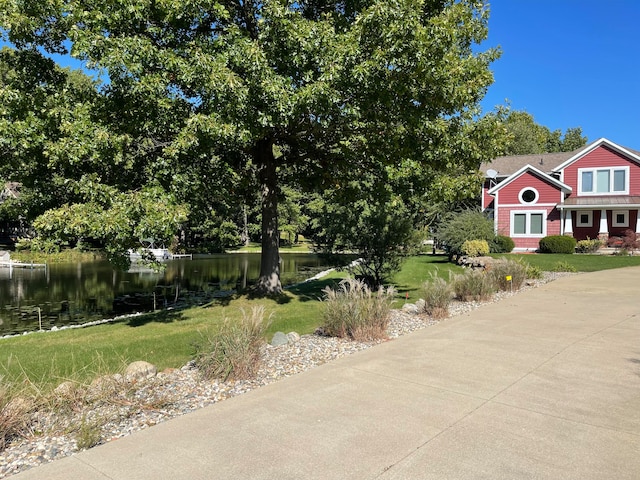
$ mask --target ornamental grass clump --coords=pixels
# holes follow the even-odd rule
[[[386,330],[390,317],[391,306],[394,300],[395,291],[393,287],[385,288],[381,286],[376,291],[372,291],[364,282],[352,278],[348,278],[340,282],[337,290],[327,287],[323,290],[324,294],[324,324],[323,328],[326,334],[342,338],[348,337],[357,341],[367,341],[387,338]]]
[[[264,306],[253,307],[248,315],[243,309],[240,321],[231,321],[226,319],[214,333],[196,345],[196,364],[205,378],[210,379],[216,378],[224,381],[230,379],[240,380],[254,378],[257,374],[261,361],[261,347],[265,342],[264,337],[270,321],[264,321]]]
[[[523,262],[512,260],[503,259],[494,261],[488,274],[497,289],[502,291],[519,290],[528,277],[528,266]]]
[[[496,291],[492,278],[482,270],[476,270],[470,269],[463,274],[455,275],[452,280],[453,287],[456,298],[462,301],[482,301],[489,300]]]
[[[11,440],[18,437],[28,435],[30,427],[30,418],[33,407],[32,401],[28,400],[24,397],[10,392],[8,388],[0,385],[0,452],[3,451]]]
[[[437,276],[431,271],[431,279],[425,282],[423,286],[424,301],[425,301],[424,311],[434,319],[442,319],[449,317],[449,308],[453,295],[453,289],[450,283]]]

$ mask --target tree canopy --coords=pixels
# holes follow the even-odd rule
[[[582,135],[582,129],[578,127],[567,128],[563,136],[561,129],[551,131],[549,128],[536,123],[532,115],[524,111],[512,111],[505,117],[505,126],[511,138],[506,148],[506,155],[519,155],[545,153],[564,152],[572,151],[586,145],[587,138]]]
[[[109,80],[88,104],[101,106],[80,112],[91,121],[81,123],[78,135],[64,135],[65,151],[73,152],[59,165],[80,166],[94,162],[94,170],[113,169],[121,177],[112,181],[97,173],[92,182],[116,185],[124,192],[141,188],[136,183],[156,185],[180,200],[193,196],[229,198],[247,187],[245,178],[253,178],[261,196],[262,263],[258,289],[264,293],[280,292],[278,203],[282,184],[293,178],[301,188],[338,189],[355,173],[374,174],[391,166],[402,170],[409,163],[417,176],[463,174],[477,169],[479,163],[499,153],[501,123],[492,116],[479,119],[477,105],[493,79],[488,65],[499,56],[496,49],[481,51],[475,46],[487,38],[488,8],[476,0],[348,0],[344,1],[237,0],[1,0],[0,25],[17,49],[36,55],[38,47],[47,52],[67,53],[106,73]]]

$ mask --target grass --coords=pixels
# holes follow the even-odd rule
[[[491,256],[496,258],[519,259],[524,261],[535,267],[537,267],[544,271],[553,271],[558,263],[565,263],[575,268],[575,271],[582,272],[590,272],[632,266],[640,266],[640,256],[589,255],[581,254],[495,254]]]
[[[46,264],[91,261],[104,258],[103,254],[97,251],[82,251],[75,249],[66,249],[56,253],[45,254],[47,253],[32,252],[28,250],[11,252],[11,259],[17,262]]]
[[[446,255],[432,255],[428,254],[408,258],[403,264],[401,269],[393,278],[392,282],[395,286],[398,293],[399,298],[413,303],[423,296],[423,286],[425,281],[430,278],[430,272],[433,272],[438,277],[448,281],[450,277],[450,272],[454,274],[464,272],[463,268],[449,262]],[[400,307],[396,304],[396,308]]]
[[[300,334],[312,333],[323,321],[322,289],[335,285],[347,274],[336,271],[325,278],[293,287],[277,298],[259,299],[244,295],[221,299],[203,307],[196,307],[181,311],[167,311],[132,318],[115,323],[86,328],[0,339],[0,381],[6,386],[20,386],[30,382],[45,390],[54,388],[65,379],[85,383],[100,375],[123,371],[127,364],[136,360],[145,360],[157,366],[159,370],[170,367],[180,367],[195,356],[195,344],[204,332],[218,325],[226,318],[232,321],[242,318],[242,309],[249,311],[255,306],[264,308],[266,317],[272,314],[273,321],[267,331],[268,340],[276,331],[295,331]],[[448,281],[450,272],[460,273],[463,269],[448,262],[446,256],[421,255],[407,259],[393,281],[398,292],[397,298],[414,302],[423,296],[423,285],[431,273]],[[623,257],[588,255],[520,255],[508,254],[498,256],[513,259],[521,258],[528,263],[548,271],[560,262],[566,262],[580,271],[591,271],[635,265],[640,265],[640,257]],[[400,308],[403,304],[397,301],[393,307]]]
[[[289,246],[282,246],[278,249],[280,253],[313,253],[313,245],[308,242],[301,242],[297,244],[293,244]],[[261,253],[261,244],[253,242],[248,245],[235,249],[231,250],[227,253]]]

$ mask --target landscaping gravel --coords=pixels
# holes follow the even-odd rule
[[[262,366],[256,379],[245,381],[205,381],[191,362],[180,369],[170,369],[150,378],[131,382],[119,376],[96,380],[91,387],[64,395],[65,400],[56,405],[54,413],[45,410],[34,414],[32,421],[32,434],[26,438],[14,440],[7,449],[0,453],[0,479],[27,469],[74,453],[85,447],[117,439],[175,417],[238,395],[342,357],[371,347],[379,342],[364,343],[317,335],[304,335],[297,342],[276,346],[264,345]],[[388,330],[390,339],[439,323],[425,315],[415,314],[393,309]],[[497,302],[516,293],[503,292],[495,295],[489,302],[454,302],[450,308],[450,316],[465,314],[487,303]],[[529,283],[519,291],[533,288],[567,273],[546,274],[542,280]]]

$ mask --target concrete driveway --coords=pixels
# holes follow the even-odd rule
[[[428,479],[640,479],[640,268],[628,268],[567,277],[426,329],[107,444],[11,477],[17,480],[54,479]]]

